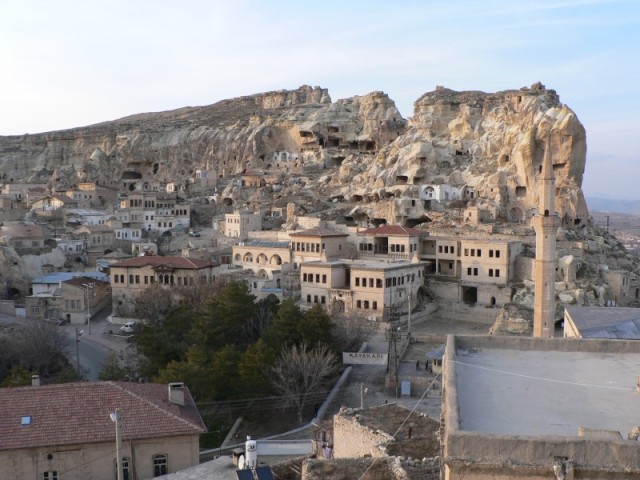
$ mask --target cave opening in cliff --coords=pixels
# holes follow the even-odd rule
[[[402,175],[397,175],[396,178],[396,184],[404,185],[407,184],[408,180],[408,176]]]
[[[21,294],[20,290],[14,287],[8,287],[7,291],[8,293],[8,298],[11,299],[21,298]]]
[[[461,286],[462,292],[462,301],[468,304],[473,304],[477,303],[477,287],[465,286]]]
[[[334,137],[328,137],[327,142],[327,147],[332,148],[332,147],[335,148],[339,147],[339,139]]]
[[[413,228],[420,224],[427,223],[432,221],[428,216],[424,215],[423,215],[418,218],[409,218],[405,220],[403,224],[404,226],[409,228]]]
[[[363,197],[364,196],[355,194],[352,196],[352,200],[355,202],[361,202],[363,201]]]
[[[155,163],[152,168],[152,170],[153,174],[157,174],[159,169],[159,164],[157,163]]]
[[[371,222],[376,228],[387,224],[387,220],[384,218],[373,218],[371,221]]]
[[[526,197],[527,193],[527,188],[524,186],[516,186],[515,193],[517,197]]]
[[[423,179],[423,177],[421,176],[414,176],[412,184],[413,183],[415,185],[422,183]]]

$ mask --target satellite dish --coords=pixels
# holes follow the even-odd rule
[[[244,455],[240,455],[238,459],[238,469],[240,470],[244,470],[245,468],[245,457]]]

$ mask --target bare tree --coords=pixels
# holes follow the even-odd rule
[[[341,312],[332,314],[332,332],[336,348],[341,351],[350,351],[355,348],[358,349],[362,343],[368,340],[375,332],[377,328],[376,322],[356,313],[349,313]]]
[[[310,397],[325,385],[336,373],[338,368],[337,357],[328,347],[320,345],[310,350],[305,342],[298,346],[294,345],[283,350],[272,371],[271,379],[273,388],[284,397],[285,404],[289,405],[293,404],[297,408],[298,422],[302,424],[302,413]]]
[[[67,364],[66,357],[69,346],[69,340],[59,328],[38,320],[30,320],[24,325],[18,327],[10,334],[9,341],[10,349],[13,353],[14,363],[28,370],[39,374],[45,377],[50,377],[59,371]]]
[[[170,311],[174,304],[174,298],[171,292],[161,285],[157,284],[152,284],[144,290],[132,301],[133,305],[133,317],[146,320],[150,324],[157,324],[161,322],[166,314]]]

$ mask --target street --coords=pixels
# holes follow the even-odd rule
[[[67,356],[71,364],[75,369],[79,356],[80,371],[86,376],[87,380],[93,381],[97,380],[98,374],[110,348],[98,342],[96,337],[102,335],[101,323],[97,322],[92,329],[92,335],[89,336],[86,325],[74,325],[52,326],[52,328],[60,329],[68,339]],[[9,324],[13,323],[21,325],[27,325],[32,321],[22,317],[18,317],[0,314],[0,323]],[[84,333],[79,335],[78,350],[76,350],[76,328]],[[102,320],[99,322],[106,322],[106,320]]]

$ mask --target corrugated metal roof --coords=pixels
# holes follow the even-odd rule
[[[636,308],[612,307],[567,307],[566,309],[569,316],[582,338],[587,338],[632,339],[640,339],[640,309]]]
[[[46,275],[35,277],[32,281],[33,284],[55,284],[67,281],[75,277],[88,277],[94,280],[109,283],[109,276],[103,272],[93,271],[91,272],[54,272]]]

